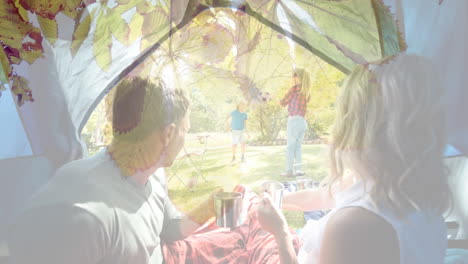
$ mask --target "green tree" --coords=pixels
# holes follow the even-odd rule
[[[278,139],[279,134],[285,131],[286,127],[287,119],[287,114],[283,107],[280,106],[277,101],[270,101],[269,103],[257,105],[252,112],[251,117],[252,115],[251,121],[249,121],[254,129],[259,132],[259,138],[257,138],[261,141],[270,141]]]
[[[190,132],[196,133],[201,132],[207,132],[207,131],[211,132],[219,130],[217,127],[217,119],[219,119],[218,115],[211,106],[205,103],[204,96],[199,92],[197,91],[192,93],[191,100],[192,105],[191,106],[190,118],[191,122],[191,128]]]
[[[331,127],[335,118],[335,105],[337,97],[339,93],[340,87],[346,75],[336,69],[330,65],[323,62],[321,62],[316,65],[312,80],[312,88],[311,99],[308,105],[308,111],[306,117],[309,127],[308,131],[306,133],[306,139],[314,139],[318,137],[323,137],[329,135]]]

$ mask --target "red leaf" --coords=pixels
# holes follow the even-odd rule
[[[20,56],[19,50],[8,46],[6,46],[5,45],[4,50],[8,57],[15,57],[19,58]]]
[[[42,50],[42,44],[41,46],[42,39],[42,35],[34,32],[28,35],[32,40],[36,40],[32,42],[31,41],[27,42],[24,42],[22,45],[22,49],[23,47],[24,51],[33,51]]]

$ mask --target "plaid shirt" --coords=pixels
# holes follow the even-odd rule
[[[251,191],[246,190],[244,186],[240,185],[235,188],[235,191],[244,193],[244,209],[250,217],[241,226],[231,231],[226,228],[218,228],[215,222],[208,223],[192,235],[183,240],[177,241],[167,244],[163,244],[163,251],[165,263],[169,264],[190,263],[231,264],[280,264],[280,259],[278,246],[273,235],[262,229],[256,217],[256,205],[259,199],[257,195]],[[291,229],[290,231],[293,237],[293,245],[297,254],[301,245],[297,235]]]
[[[307,110],[307,102],[310,100],[304,96],[300,94],[300,87],[296,85],[291,88],[290,89],[280,102],[281,105],[284,106],[288,105],[288,115],[291,116],[296,116],[296,115],[304,117]]]

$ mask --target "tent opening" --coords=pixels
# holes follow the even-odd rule
[[[204,150],[204,156],[193,156],[192,161],[195,165],[177,161],[174,167],[178,168],[177,175],[182,175],[183,181],[170,181],[170,190],[172,197],[182,209],[190,208],[190,204],[206,198],[207,190],[222,187],[229,188],[241,183],[250,184],[256,189],[261,179],[273,173],[279,175],[282,169],[286,139],[287,109],[279,105],[279,100],[292,86],[292,77],[294,68],[301,68],[307,71],[311,80],[311,96],[306,117],[309,128],[306,132],[304,146],[311,149],[309,156],[313,162],[304,164],[304,169],[320,172],[315,175],[317,181],[326,175],[327,168],[317,162],[325,157],[325,146],[322,139],[327,137],[335,112],[334,107],[340,84],[346,75],[294,41],[254,18],[239,10],[227,8],[206,9],[160,45],[156,51],[132,71],[127,77],[161,78],[169,89],[180,87],[186,90],[191,100],[191,129],[186,139],[186,149],[179,155],[184,155],[184,151],[195,153]],[[111,115],[113,91],[112,89],[95,109],[82,132],[82,138],[86,143],[89,154],[93,154],[111,142],[112,138]],[[248,126],[248,142],[246,148],[246,161],[235,170],[230,166],[231,154],[231,133],[226,131],[226,119],[241,100],[247,104]],[[259,154],[267,152],[279,159],[276,167]],[[206,177],[206,182],[193,182],[198,171]],[[190,191],[184,184],[192,181],[193,187]],[[226,177],[220,178],[215,175],[227,175],[229,184],[226,185]],[[302,219],[298,218],[298,226],[302,225]],[[204,137],[207,142],[200,142],[200,137]],[[168,174],[172,173],[174,169],[168,168]]]

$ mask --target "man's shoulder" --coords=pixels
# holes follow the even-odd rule
[[[53,177],[32,196],[25,208],[30,209],[58,204],[66,204],[71,206],[75,204],[84,204],[88,202],[104,201],[106,197],[111,197],[112,187],[112,178],[118,179],[118,177],[112,177],[114,173],[115,168],[98,157],[91,157],[70,162],[58,169]]]
[[[68,162],[58,169],[57,170],[54,177],[66,174],[66,175],[71,174],[79,174],[96,167],[97,166],[105,162],[109,162],[109,158],[106,155],[105,150],[102,150],[97,153],[91,156],[86,157]]]
[[[76,207],[65,206],[61,205],[55,205],[33,209],[20,216],[9,229],[8,240],[11,258],[16,260],[12,263],[34,263],[30,261],[37,263],[65,263],[67,258],[69,263],[75,263],[77,257],[87,263],[84,259],[85,255],[91,258],[98,257],[105,254],[106,242],[111,240],[102,222],[94,216],[86,211]]]

